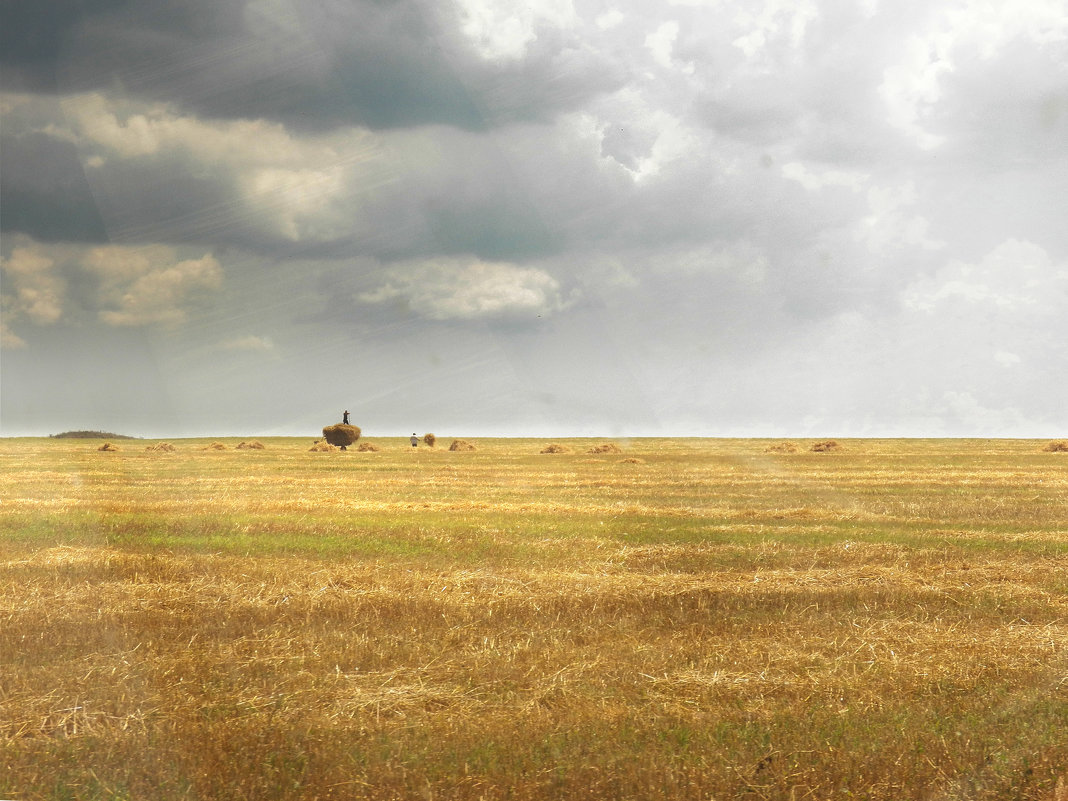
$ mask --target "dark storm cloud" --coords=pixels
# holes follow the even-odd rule
[[[4,164],[0,182],[0,230],[7,232],[24,232],[41,241],[71,241],[102,242],[107,240],[107,231],[86,177],[76,147],[71,143],[58,140],[42,133],[27,132],[22,135],[0,135],[0,163]]]
[[[504,62],[480,59],[458,32],[457,12],[444,5],[426,2],[284,2],[249,8],[240,0],[188,0],[184,2],[121,3],[100,1],[71,11],[66,4],[46,4],[38,14],[5,3],[2,28],[12,45],[4,58],[10,86],[32,91],[51,88],[54,80],[67,93],[119,88],[145,100],[170,102],[199,115],[218,118],[261,118],[281,121],[294,130],[321,130],[344,125],[362,125],[380,129],[439,123],[474,130],[509,120],[549,119],[558,109],[575,107],[592,95],[619,87],[625,75],[615,66],[585,50],[573,39],[546,30],[524,58]]]
[[[75,4],[67,0],[37,0],[31,3],[20,0],[1,0],[0,9],[0,79],[5,90],[14,91],[53,92],[56,88],[56,61],[69,39],[81,24],[85,17],[120,8],[127,4],[125,0],[89,0]]]

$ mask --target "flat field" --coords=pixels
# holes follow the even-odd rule
[[[264,450],[237,450],[238,440],[178,440],[173,453],[146,449],[150,441],[119,441],[119,452],[100,452],[98,440],[0,439],[0,799],[516,799],[1057,799],[1068,797],[1068,453],[1043,453],[1044,442],[1001,440],[841,440],[836,451],[812,452],[812,440],[620,439],[621,453],[588,453],[597,440],[561,440],[569,453],[541,454],[547,440],[478,439],[472,452],[371,437],[380,452],[309,453],[311,439],[264,439]]]

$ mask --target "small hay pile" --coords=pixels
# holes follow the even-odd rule
[[[358,446],[357,451],[362,452],[379,452],[380,448],[376,445],[372,443],[368,442],[363,442]]]
[[[1042,450],[1046,452],[1068,452],[1068,441],[1064,440],[1055,440],[1049,442]]]
[[[247,442],[241,442],[237,447],[237,449],[245,449],[264,450],[265,446],[258,441],[254,440]]]
[[[453,441],[449,448],[450,451],[475,451],[476,447],[471,443],[465,440],[458,439]]]
[[[541,454],[556,454],[569,453],[571,452],[569,448],[563,445],[556,443],[551,443],[540,451]]]
[[[814,443],[811,448],[811,451],[816,452],[828,452],[837,450],[840,446],[836,441],[830,440],[828,441],[823,441]]]
[[[309,452],[328,452],[337,451],[338,448],[324,441],[317,441],[309,450]]]
[[[118,447],[109,442],[107,442],[98,448],[98,451],[109,452],[117,452],[121,450]]]
[[[797,447],[793,443],[785,442],[770,444],[764,451],[768,453],[794,453],[797,451]]]
[[[622,449],[614,443],[606,443],[595,446],[587,451],[588,454],[617,454],[622,452]]]
[[[218,442],[214,442],[209,445],[204,447],[202,450],[227,450],[228,448],[224,443]]]
[[[166,442],[162,442],[146,447],[146,451],[159,452],[174,452],[178,449],[170,443]]]
[[[424,443],[429,447],[434,447],[436,442],[436,436],[432,433],[426,433],[423,438]]]
[[[622,463],[629,464],[645,464],[645,461],[642,459],[634,457],[629,457],[622,460]]]
[[[356,426],[341,423],[324,427],[322,430],[323,436],[328,443],[343,449],[350,445],[354,444],[359,440],[361,433],[361,429]]]

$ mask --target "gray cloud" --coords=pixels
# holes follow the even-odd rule
[[[1030,3],[1012,13],[972,0],[895,3],[624,3],[615,8],[542,0],[519,6],[494,2],[161,2],[53,7],[51,21],[5,8],[2,29],[31,37],[4,53],[2,215],[5,237],[4,346],[23,354],[53,346],[75,323],[91,338],[124,325],[157,337],[162,360],[193,384],[204,374],[236,388],[246,368],[261,382],[342,353],[358,353],[366,375],[388,383],[394,363],[417,363],[441,379],[460,421],[478,390],[544,425],[572,419],[603,429],[621,420],[712,431],[717,424],[751,432],[786,421],[813,429],[839,422],[858,432],[910,426],[945,432],[1004,426],[1017,432],[1057,422],[1058,409],[1041,396],[1042,364],[1059,364],[1059,319],[1031,303],[1007,312],[1017,274],[1039,280],[1041,297],[1060,298],[1068,237],[1063,221],[1068,85],[1063,49],[1068,33],[1060,0]],[[400,405],[432,409],[415,384],[371,391],[366,400],[383,414]],[[292,390],[287,411],[330,389],[324,377]],[[523,362],[536,363],[551,393],[524,378]],[[202,401],[174,386],[183,408],[200,409]],[[448,361],[464,365],[465,383],[448,379]],[[591,361],[599,378],[581,384]]]

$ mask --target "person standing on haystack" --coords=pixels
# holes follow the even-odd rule
[[[418,445],[418,438],[414,431],[410,439],[411,445],[415,449]]]
[[[349,412],[350,411],[346,410],[343,413],[343,424],[348,425],[349,423]]]

